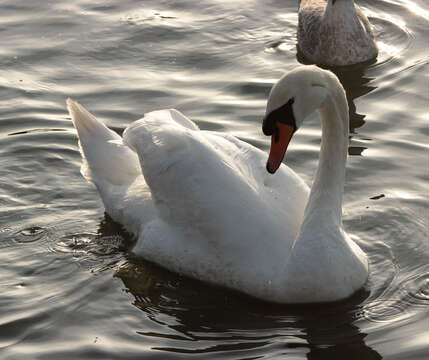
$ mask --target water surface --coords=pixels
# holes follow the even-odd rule
[[[279,306],[259,302],[244,296],[179,276],[129,255],[132,239],[105,214],[95,188],[81,177],[77,138],[64,104],[67,96],[78,100],[119,133],[131,122],[150,110],[175,107],[194,120],[201,128],[230,133],[266,151],[269,141],[261,134],[261,120],[270,86],[286,71],[296,67],[296,0],[283,0],[121,1],[92,1],[86,0],[29,2],[22,0],[5,0],[0,3],[0,220],[0,359],[270,359],[427,359],[429,355],[429,272],[428,207],[429,179],[427,161],[429,130],[428,84],[429,62],[429,7],[422,1],[398,0],[358,1],[373,24],[381,52],[375,64],[335,70],[346,89],[350,104],[351,136],[344,201],[345,228],[368,253],[371,263],[371,274],[367,286],[353,298],[341,303],[321,306]],[[310,183],[317,163],[321,129],[317,116],[313,116],[293,139],[286,162]]]

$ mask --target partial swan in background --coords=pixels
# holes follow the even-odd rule
[[[300,4],[297,36],[298,40],[298,49],[308,61],[316,64],[330,66],[342,66],[355,64],[375,59],[378,54],[378,50],[371,27],[368,19],[353,0],[302,0]]]
[[[264,152],[230,135],[209,131],[202,131],[191,121],[176,110],[163,110],[151,112],[127,127],[122,138],[99,121],[79,104],[69,99],[68,108],[77,131],[83,160],[82,174],[96,185],[109,215],[138,237],[133,253],[178,273],[241,291],[264,300],[285,303],[327,302],[346,298],[364,285],[368,275],[367,255],[345,234],[342,225],[342,196],[348,140],[348,110],[344,89],[332,73],[313,66],[302,66],[282,77],[271,90],[263,125],[264,133],[273,137],[268,163]],[[316,110],[320,112],[323,132],[319,165],[311,192],[300,177],[281,162],[290,138],[307,116]]]

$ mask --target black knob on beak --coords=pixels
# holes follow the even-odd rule
[[[262,126],[262,130],[265,136],[271,136],[275,131],[275,127],[276,129],[275,123],[272,118],[272,117],[269,116],[272,114],[269,114],[264,117]]]

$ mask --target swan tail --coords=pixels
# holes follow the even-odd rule
[[[92,182],[98,186],[106,182],[115,185],[123,185],[131,182],[141,173],[138,160],[137,155],[126,146],[122,144],[122,138],[117,134],[108,128],[80,104],[70,99],[67,99],[67,106],[74,125],[77,131],[79,140],[79,146],[82,157],[81,173],[88,181]]]

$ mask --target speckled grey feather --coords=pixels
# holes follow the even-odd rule
[[[334,5],[330,0],[302,0],[300,5],[299,12],[298,31],[297,35],[298,39],[298,48],[307,60],[320,65],[335,66],[341,66],[350,65],[367,61],[376,58],[378,51],[370,24],[367,18],[353,0],[336,0]]]

